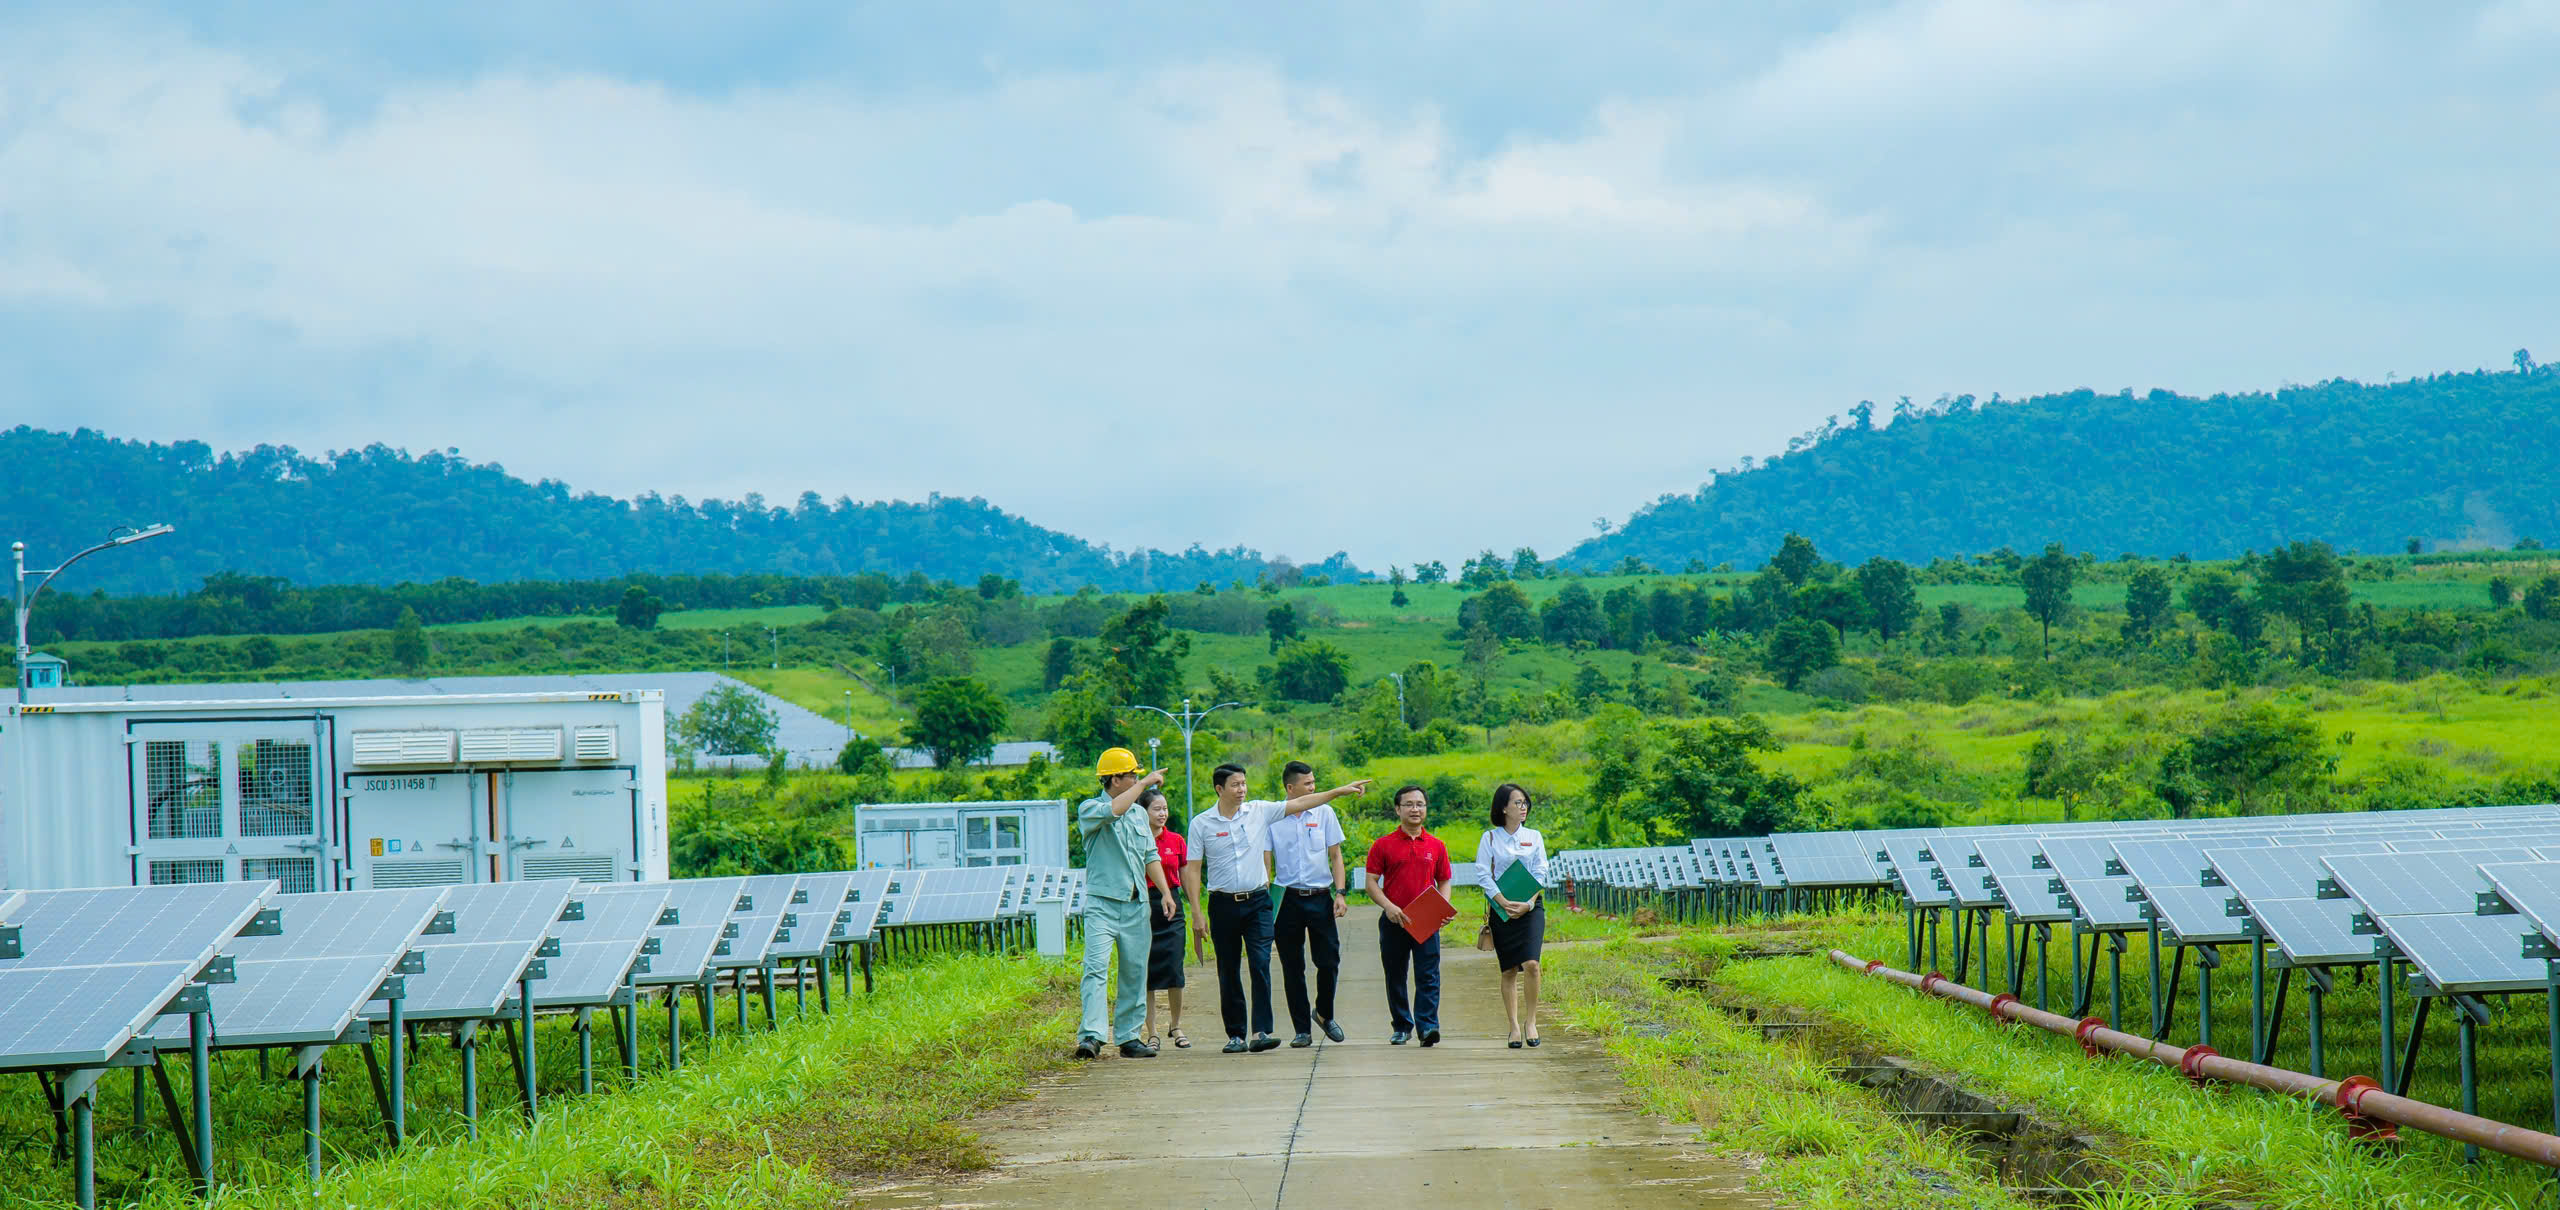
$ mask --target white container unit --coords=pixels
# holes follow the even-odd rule
[[[275,878],[293,891],[385,888],[565,877],[597,881],[661,880],[668,876],[663,694],[655,690],[492,693],[420,692],[416,682],[341,683],[316,686],[146,687],[153,694],[198,700],[121,700],[94,690],[53,694],[0,727],[0,885],[29,889]],[[371,688],[409,691],[358,695]]]
[[[1063,867],[1068,866],[1067,805],[1060,799],[986,802],[866,804],[856,806],[857,863],[860,868],[929,869],[1016,865]]]

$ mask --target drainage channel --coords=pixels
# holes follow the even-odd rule
[[[2108,1169],[2101,1139],[2066,1129],[1962,1087],[1953,1077],[1855,1043],[1826,1022],[1784,1019],[1786,1013],[1732,998],[1708,979],[1692,977],[1664,977],[1665,986],[1698,994],[1705,1004],[1758,1031],[1764,1040],[1796,1039],[1818,1054],[1833,1077],[1864,1089],[1884,1102],[1888,1113],[1926,1131],[1950,1137],[1987,1163],[2010,1192],[2043,1200],[2070,1201],[2104,1185]]]

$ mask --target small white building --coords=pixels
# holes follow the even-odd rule
[[[854,808],[859,868],[924,869],[1017,865],[1063,868],[1069,864],[1067,805],[1062,799],[943,803],[863,804]]]
[[[574,877],[592,881],[656,880],[668,877],[664,693],[654,689],[610,687],[610,677],[522,678],[49,689],[0,725],[0,886],[28,889],[274,878],[289,892]]]

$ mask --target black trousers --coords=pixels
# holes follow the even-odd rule
[[[1273,1029],[1273,1010],[1270,989],[1269,965],[1273,936],[1273,912],[1267,891],[1256,891],[1242,898],[1224,892],[1204,892],[1217,964],[1222,1019],[1228,1038],[1247,1037],[1248,1013],[1244,976],[1249,973],[1252,997],[1249,1023],[1254,1034],[1270,1034]],[[1240,961],[1247,971],[1239,972]]]
[[[1335,1018],[1335,996],[1339,973],[1340,943],[1329,890],[1312,896],[1289,891],[1276,912],[1275,932],[1287,1005],[1295,1034],[1312,1033],[1304,951],[1311,948],[1316,975],[1312,1020],[1331,1021]]]
[[[1400,1032],[1416,1033],[1438,1029],[1440,998],[1440,938],[1436,934],[1426,943],[1417,943],[1403,927],[1388,922],[1383,915],[1379,919],[1379,944],[1386,985],[1385,992],[1393,1028]],[[1409,964],[1412,974],[1412,999],[1408,1003],[1406,974]]]

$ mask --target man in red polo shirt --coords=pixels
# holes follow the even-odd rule
[[[1453,871],[1445,843],[1424,829],[1428,799],[1420,786],[1405,785],[1392,798],[1400,826],[1371,844],[1365,863],[1370,897],[1381,905],[1379,941],[1392,1026],[1391,1043],[1401,1045],[1418,1031],[1422,1047],[1435,1046],[1440,1039],[1438,1013],[1440,997],[1439,936],[1418,944],[1405,929],[1403,906],[1434,885],[1444,896],[1448,893]],[[1412,1002],[1408,1011],[1406,967],[1412,968]]]

